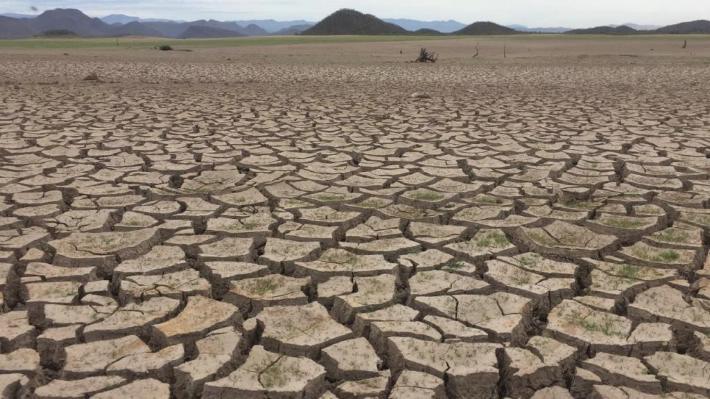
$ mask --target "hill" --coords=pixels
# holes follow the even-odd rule
[[[464,28],[466,25],[460,22],[454,20],[442,21],[425,21],[409,19],[382,19],[386,22],[394,24],[412,32],[422,29],[428,29],[444,33],[450,33]]]
[[[267,35],[270,33],[261,27],[255,24],[249,24],[241,29],[239,32],[244,35],[251,36],[262,36]]]
[[[58,30],[51,30],[43,32],[38,35],[35,36],[38,37],[51,37],[55,38],[59,37],[64,38],[73,37],[77,37],[79,36],[75,33],[69,30],[65,30],[62,29]]]
[[[55,9],[46,11],[33,18],[14,18],[0,17],[0,38],[20,38],[38,35],[53,34],[59,32],[71,32],[79,37],[119,36],[130,34],[148,34],[153,33],[136,26],[130,26],[124,30],[108,24],[97,18],[92,18],[75,9]]]
[[[226,37],[233,37],[235,32],[240,36],[256,36],[269,34],[266,31],[255,25],[251,25],[246,28],[234,22],[225,22],[213,20],[198,20],[190,22],[143,22],[142,24],[151,28],[160,33],[160,36],[173,37],[177,38],[184,37],[186,33],[211,34],[224,34],[229,32],[233,33]],[[206,29],[194,29],[190,32],[186,32],[192,27],[200,27]],[[224,37],[226,36],[210,36],[213,37]],[[214,29],[212,32],[210,29]]]
[[[255,26],[254,26],[248,30],[242,26],[234,22],[226,22],[214,20],[210,19],[211,20],[201,20],[189,22],[184,23],[180,24],[186,30],[191,26],[198,26],[218,29],[236,32],[240,35],[245,36],[256,34],[267,34],[264,30]],[[255,32],[254,27],[256,30]]]
[[[423,28],[417,30],[413,32],[412,33],[416,35],[433,36],[439,35],[443,35],[445,34],[441,32],[433,29]]]
[[[253,31],[255,35],[263,35],[275,33],[281,30],[287,29],[293,26],[302,25],[312,26],[314,23],[303,20],[281,21],[270,19],[262,19],[260,20],[249,20],[227,21],[222,22],[218,21],[211,21],[221,24],[226,24],[237,25],[247,31]],[[181,24],[190,23],[189,21],[154,18],[144,18],[122,14],[112,14],[100,18],[102,21],[110,25],[114,25],[118,24],[123,25],[133,22],[148,23],[154,23],[158,22],[165,23]],[[11,15],[6,15],[15,18]],[[220,26],[213,26],[219,28]]]
[[[110,26],[97,18],[93,18],[89,17],[80,11],[75,9],[56,9],[46,11],[35,18],[28,20],[32,29],[36,32],[43,32],[53,30],[68,30],[73,32],[80,36],[104,36],[110,33]]]
[[[585,29],[576,29],[564,32],[570,34],[591,34],[614,35],[622,35],[635,34],[640,32],[628,26],[623,25],[615,27],[609,26],[602,26]]]
[[[491,22],[476,22],[462,29],[455,32],[453,34],[462,35],[507,35],[519,33],[519,32],[513,29]]]
[[[519,32],[534,33],[560,33],[567,32],[573,28],[561,27],[530,27],[523,25],[514,24],[506,26]]]
[[[186,37],[218,37],[280,35],[302,34],[307,35],[435,35],[451,33],[462,35],[506,35],[524,32],[551,33],[619,35],[646,34],[710,34],[710,20],[701,20],[685,22],[658,28],[650,25],[625,24],[620,26],[610,25],[583,29],[547,28],[531,28],[521,25],[504,26],[491,22],[477,22],[466,26],[454,20],[444,21],[422,21],[410,19],[382,19],[350,9],[341,9],[314,25],[306,21],[281,21],[269,20],[222,21],[212,20],[178,21],[159,19],[147,19],[121,14],[114,14],[99,18],[93,18],[76,9],[55,9],[46,11],[36,16],[23,14],[0,14],[0,39],[16,39],[56,32],[71,32],[81,37],[106,37],[131,35],[179,38]]]
[[[217,28],[208,26],[191,25],[183,32],[180,38],[211,38],[234,37],[245,36],[238,32],[226,29]]]
[[[313,25],[308,24],[305,24],[301,25],[296,25],[285,28],[280,30],[273,33],[275,35],[291,35],[300,34],[304,31],[308,29]]]
[[[617,25],[609,25],[612,26],[622,26],[624,25],[634,29],[638,31],[650,31],[655,30],[659,28],[661,28],[661,26],[657,25],[635,24],[637,23],[623,23],[625,24]]]
[[[44,12],[36,17],[20,18],[15,18],[0,16],[0,39],[12,39],[29,37],[55,31],[70,31],[81,37],[101,37],[134,35],[139,36],[171,37],[175,38],[186,37],[222,37],[245,36],[258,36],[270,34],[266,30],[255,24],[243,26],[235,22],[225,22],[213,20],[201,20],[189,22],[160,20],[148,20],[121,14],[110,15],[102,19],[89,17],[77,9],[56,9]]]
[[[403,28],[394,24],[388,23],[372,15],[361,13],[355,10],[347,9],[342,9],[330,15],[312,27],[301,33],[304,35],[376,35],[399,34],[407,34],[409,32]]]
[[[667,26],[660,28],[655,31],[656,33],[669,34],[710,34],[710,21],[706,20],[699,20],[695,21],[687,22]]]
[[[0,38],[13,39],[27,37],[31,36],[36,33],[29,24],[27,20],[23,19],[17,19],[8,17],[0,16]]]
[[[150,18],[143,18],[121,14],[112,14],[99,18],[104,22],[110,25],[121,24],[121,25],[130,23],[131,22],[139,22],[143,23],[148,22],[186,22],[184,21],[176,21],[168,19]]]
[[[154,29],[139,22],[135,21],[122,25],[112,25],[110,35],[113,36],[146,36],[157,37],[162,36],[160,32]]]
[[[126,15],[122,14],[112,14],[101,18],[102,21],[108,24],[127,24],[133,22],[140,22],[140,18]]]
[[[242,26],[248,26],[252,24],[258,26],[264,30],[269,33],[276,34],[281,34],[276,32],[284,31],[291,28],[295,26],[305,26],[309,27],[314,25],[314,23],[309,21],[301,20],[282,21],[278,21],[271,19],[267,19],[263,20],[239,20],[234,22]]]
[[[189,24],[180,22],[175,22],[156,21],[152,22],[142,22],[141,24],[155,30],[160,33],[159,36],[172,37],[176,38],[181,36],[185,32],[189,26]]]
[[[235,33],[241,36],[247,35],[243,30],[244,28],[235,23],[223,22],[211,20],[199,20],[191,22],[156,21],[148,22],[141,22],[140,24],[157,32],[156,36],[179,38],[185,37],[186,34],[190,35],[194,34],[201,35],[213,35],[231,33],[227,37],[231,37]],[[208,37],[224,37],[226,36],[205,36]],[[189,30],[194,27],[195,29]]]

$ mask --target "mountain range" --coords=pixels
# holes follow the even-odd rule
[[[313,22],[302,20],[278,21],[271,19],[263,19],[259,20],[245,20],[229,21],[243,27],[253,25],[257,26],[266,32],[271,34],[297,26],[310,26],[314,24]],[[171,22],[178,23],[188,23],[190,21],[148,18],[143,18],[121,14],[114,14],[99,18],[107,24],[126,24],[132,22],[148,23],[159,22],[167,23]]]
[[[383,21],[397,25],[407,30],[412,32],[424,29],[429,29],[444,33],[452,33],[465,27],[466,24],[454,20],[440,21],[424,21],[409,19],[399,19],[385,18]]]
[[[710,34],[710,21],[704,20],[698,20],[661,27],[651,30],[640,30],[628,25],[614,26],[602,26],[584,29],[576,29],[564,33],[570,34],[594,34],[617,35],[650,34]]]
[[[657,25],[646,25],[631,23],[623,23],[625,24],[617,25],[608,25],[612,27],[623,26],[627,26],[634,29],[638,31],[651,31],[656,30],[662,27],[663,26]]]
[[[200,20],[194,21],[177,21],[165,19],[147,19],[121,14],[114,14],[99,18],[92,18],[75,9],[53,9],[38,15],[18,14],[0,14],[0,39],[22,38],[48,34],[69,34],[84,37],[144,36],[179,38],[193,38],[303,34],[307,35],[410,34],[432,35],[438,34],[481,35],[498,35],[522,33],[616,34],[620,35],[652,33],[671,34],[710,33],[710,21],[699,20],[662,27],[632,24],[612,25],[583,29],[572,29],[564,27],[547,27],[531,28],[521,25],[504,26],[490,22],[477,22],[467,25],[454,20],[442,21],[422,21],[410,19],[380,19],[375,16],[348,9],[339,10],[317,23],[304,20],[278,21],[269,19],[232,21]]]
[[[520,32],[531,33],[563,33],[572,30],[572,28],[564,27],[528,27],[524,25],[515,24],[506,26],[510,28]]]
[[[122,15],[107,15],[106,20],[99,18],[92,18],[75,9],[55,9],[46,11],[35,17],[12,18],[0,15],[0,38],[21,38],[44,34],[49,31],[54,32],[59,31],[70,32],[78,36],[89,37],[126,36],[130,35],[181,38],[206,37],[252,36],[267,35],[271,33],[255,24],[242,25],[236,22],[226,22],[211,20],[201,20],[188,22],[153,19],[143,19]]]

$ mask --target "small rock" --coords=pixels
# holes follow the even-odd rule
[[[85,81],[99,81],[99,78],[97,73],[95,72],[91,72],[82,79]]]
[[[419,92],[415,92],[410,95],[410,98],[417,99],[427,99],[431,98],[431,96],[425,93]]]

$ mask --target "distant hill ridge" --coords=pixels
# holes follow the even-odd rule
[[[443,34],[431,28],[421,28],[414,32],[405,29],[395,24],[387,22],[369,14],[364,14],[351,9],[342,9],[330,15],[309,29],[303,32],[304,35],[376,35],[399,34],[413,34],[430,35]],[[501,35],[514,34],[518,32],[510,28],[490,22],[476,22],[454,32],[454,34],[461,35]]]
[[[397,25],[407,30],[414,32],[425,29],[436,31],[443,33],[451,33],[463,28],[467,25],[456,20],[438,21],[423,21],[411,19],[391,18],[385,18],[383,21]]]
[[[520,25],[503,26],[492,22],[475,22],[467,26],[455,21],[421,21],[406,19],[382,19],[350,9],[339,10],[314,25],[304,20],[288,21],[263,20],[233,21],[199,20],[195,21],[176,21],[161,19],[144,19],[121,14],[115,14],[100,18],[92,18],[75,9],[52,9],[39,15],[11,14],[0,15],[0,39],[12,39],[43,35],[47,33],[67,31],[82,37],[152,36],[177,38],[192,37],[212,37],[257,36],[273,34],[286,35],[300,34],[309,35],[436,35],[443,34],[466,35],[506,35],[525,32],[550,33],[591,34],[623,35],[646,34],[710,34],[710,21],[700,20],[681,23],[653,29],[649,26],[631,24],[618,26],[602,26],[585,29],[545,28],[530,28]]]
[[[397,25],[386,22],[370,14],[364,14],[355,10],[349,9],[341,9],[330,15],[312,27],[301,33],[304,35],[371,35],[406,34],[410,32]]]
[[[106,25],[104,22],[97,18],[91,18],[87,16],[80,11],[75,9],[55,9],[46,11],[35,18],[25,20],[30,25],[32,29],[39,33],[51,30],[69,30],[81,36],[100,36],[111,32],[111,27]]]
[[[225,29],[217,28],[209,26],[191,25],[186,29],[180,37],[184,39],[193,38],[211,38],[230,37],[234,37],[245,36],[235,31]]]
[[[620,35],[635,34],[641,32],[637,30],[625,25],[615,27],[609,26],[602,26],[584,29],[577,29],[571,30],[565,33],[574,34],[593,34],[616,35]]]
[[[627,25],[615,26],[601,26],[592,28],[571,30],[564,33],[575,34],[599,34],[620,35],[643,34],[710,34],[710,21],[706,20],[699,20],[695,21],[685,22],[658,28],[653,30],[640,30]]]
[[[656,32],[660,33],[671,34],[705,34],[710,33],[710,21],[706,20],[698,20],[694,21],[686,22],[667,26],[657,29]]]
[[[475,22],[472,24],[467,26],[460,30],[455,32],[455,34],[462,35],[505,35],[521,33],[511,28],[507,27],[491,22]]]
[[[106,18],[109,23],[99,18],[93,18],[75,9],[54,9],[46,11],[35,17],[15,18],[0,16],[0,39],[22,38],[40,35],[53,31],[70,31],[81,37],[147,36],[176,38],[193,37],[225,37],[266,35],[270,33],[255,24],[243,26],[235,22],[226,22],[211,20],[203,20],[188,22],[178,22],[166,20],[144,20],[120,14],[111,15]]]

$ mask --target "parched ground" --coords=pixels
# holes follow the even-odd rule
[[[406,63],[419,49],[416,42],[252,46],[163,52],[147,49],[0,49],[0,392],[2,397],[69,398],[401,399],[576,398],[710,398],[710,40],[693,37],[685,50],[678,38],[523,38],[457,39],[425,42],[442,57],[435,66]],[[94,71],[99,81],[81,80]]]

